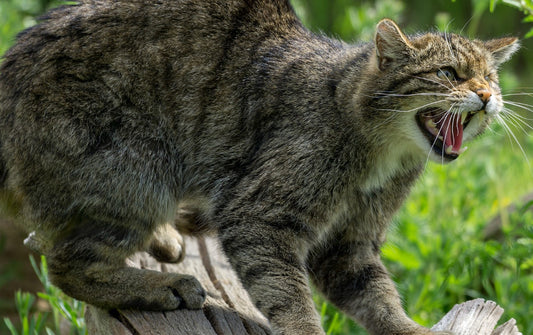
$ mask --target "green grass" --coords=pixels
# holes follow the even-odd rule
[[[533,301],[533,216],[528,210],[533,204],[520,204],[519,199],[527,193],[533,192],[533,169],[527,161],[533,159],[533,137],[525,135],[518,137],[526,156],[515,144],[511,144],[499,126],[496,131],[471,144],[469,150],[454,163],[444,166],[433,163],[428,164],[426,171],[397,217],[389,235],[388,241],[382,250],[384,261],[396,282],[408,314],[416,321],[427,326],[432,326],[456,304],[475,298],[482,298],[495,301],[505,309],[502,322],[515,317],[522,334],[533,335],[532,305]],[[330,330],[327,334],[367,334],[352,322],[336,315],[337,311],[330,306],[321,306],[322,300],[317,299],[323,315],[325,329]],[[518,202],[520,210],[504,219],[504,237],[502,241],[484,241],[483,230],[491,219],[511,202]]]
[[[31,255],[30,260],[34,269],[44,288],[44,291],[37,294],[39,298],[47,302],[50,306],[50,311],[44,312],[36,312],[35,307],[36,297],[32,294],[18,291],[15,295],[15,303],[19,318],[18,322],[13,323],[10,319],[4,317],[4,322],[12,335],[36,335],[40,334],[53,335],[65,334],[74,335],[83,335],[87,334],[84,317],[85,309],[84,303],[80,302],[65,295],[56,287],[51,284],[49,280],[46,259],[43,255],[39,266]]]
[[[17,33],[33,25],[37,22],[36,17],[42,14],[45,10],[67,2],[63,0],[0,0],[0,55],[3,55],[13,43]]]
[[[501,127],[494,127],[496,131],[471,144],[469,150],[458,161],[446,166],[430,163],[397,217],[389,235],[389,240],[383,249],[383,259],[398,285],[408,314],[421,324],[429,326],[435,323],[457,303],[479,297],[495,301],[507,310],[502,320],[515,318],[523,334],[533,335],[533,315],[531,311],[533,299],[533,217],[524,210],[532,204],[522,204],[523,210],[504,218],[504,239],[500,242],[483,240],[483,230],[489,221],[507,205],[518,200],[522,195],[533,191],[533,169],[526,160],[533,160],[533,136],[520,135],[519,142],[524,147],[525,155],[515,144],[511,144]],[[35,295],[18,293],[15,299],[19,311],[20,325],[10,325],[12,334],[59,334],[59,324],[63,318],[71,323],[71,334],[84,334],[83,304],[66,297],[48,282],[45,263],[35,270],[46,288],[37,296],[49,302],[51,309],[48,313],[34,314]],[[42,12],[45,1],[25,0],[0,0],[0,54],[7,50],[17,32],[33,24],[37,13]],[[323,318],[324,329],[330,334],[366,334],[363,330],[317,296],[315,300]],[[340,6],[346,19],[338,24],[347,25],[354,16],[353,24],[367,23],[365,27],[373,27],[377,18],[368,17],[372,11],[355,12]],[[502,72],[502,80],[510,87],[520,85],[509,72]],[[10,273],[1,273],[0,281],[10,279]],[[358,36],[349,30],[339,35]],[[446,17],[441,25],[446,26],[450,23]],[[525,117],[532,118],[533,113],[529,112]],[[303,6],[296,7],[305,14]],[[364,27],[357,27],[360,34]],[[57,0],[48,6],[62,2]],[[525,79],[530,80],[527,75],[522,74]],[[312,10],[309,15],[318,13]],[[303,1],[294,1],[297,5]]]

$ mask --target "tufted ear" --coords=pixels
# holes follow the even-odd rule
[[[378,24],[376,29],[375,40],[376,52],[378,60],[378,65],[380,70],[384,70],[393,63],[409,57],[409,54],[414,48],[406,36],[402,32],[395,22],[389,19],[383,19]]]
[[[519,49],[520,45],[517,38],[513,37],[508,37],[506,38],[495,39],[484,42],[485,48],[491,52],[493,56],[497,66],[509,60],[512,55]]]

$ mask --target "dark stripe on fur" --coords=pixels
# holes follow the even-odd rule
[[[275,258],[269,259],[265,258],[263,262],[256,260],[249,268],[245,270],[241,278],[246,287],[250,287],[252,286],[265,277],[277,277],[281,278],[285,277],[289,278],[291,276],[301,268],[300,262],[294,257],[289,254],[275,254]],[[280,257],[284,260],[279,261]],[[262,281],[260,284],[265,285]],[[294,278],[290,279],[294,281]]]
[[[341,271],[337,273],[336,277],[331,278],[326,289],[326,294],[330,300],[339,306],[342,306],[353,301],[351,300],[362,293],[366,293],[368,286],[382,279],[388,278],[387,272],[383,267],[378,264],[369,264],[361,267],[357,272],[351,273],[344,273]]]

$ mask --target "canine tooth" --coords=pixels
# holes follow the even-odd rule
[[[468,148],[469,147],[464,147],[459,150],[459,154],[463,154]]]
[[[444,141],[444,139],[442,135],[437,137],[439,138],[438,139],[442,141]]]
[[[453,153],[453,146],[451,145],[447,147],[446,146],[445,153],[449,155]]]
[[[461,124],[465,124],[464,123],[467,117],[468,113],[462,113],[461,116]]]
[[[437,127],[435,123],[432,119],[428,119],[426,122],[426,125],[431,128],[435,128]]]

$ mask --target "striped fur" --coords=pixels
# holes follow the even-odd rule
[[[444,117],[457,118],[464,111],[472,114],[464,136],[465,142],[481,132],[502,107],[496,68],[516,50],[516,40],[511,38],[483,42],[449,34],[434,33],[405,36],[390,19],[378,23],[375,42],[353,45],[311,33],[303,27],[287,0],[116,0],[82,0],[79,4],[61,7],[48,13],[39,24],[19,34],[16,44],[5,54],[0,70],[0,198],[31,233],[26,244],[48,255],[52,281],[71,296],[104,308],[132,308],[158,310],[201,307],[206,295],[198,282],[189,276],[164,274],[124,267],[124,259],[135,251],[147,249],[160,260],[181,261],[183,241],[168,223],[187,234],[216,233],[227,256],[258,308],[267,316],[277,334],[323,334],[308,283],[309,276],[321,293],[374,334],[430,334],[405,316],[393,284],[381,262],[379,250],[391,218],[403,202],[428,157],[445,163],[458,157],[439,152],[415,122],[424,106],[438,106]]]

